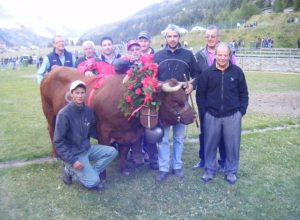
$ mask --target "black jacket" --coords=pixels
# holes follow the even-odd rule
[[[197,104],[201,112],[208,112],[212,115],[216,117],[224,117],[229,116],[233,114],[239,110],[243,116],[246,112],[247,108],[249,99],[247,86],[244,74],[242,70],[237,66],[230,63],[229,67],[223,72],[217,68],[215,63],[203,72],[200,77],[198,83],[196,95]]]
[[[78,155],[86,151],[90,148],[90,136],[97,138],[96,123],[95,116],[93,110],[89,108],[84,105],[81,107],[76,106],[73,102],[71,102],[59,111],[56,121],[54,136],[54,143],[57,153],[58,157],[67,163],[72,164],[78,160]]]
[[[184,73],[188,79],[193,78],[197,78],[198,76],[198,66],[195,58],[192,52],[188,50],[183,48],[179,45],[179,47],[173,52],[167,47],[155,53],[154,58],[154,62],[158,64],[158,79],[162,81],[165,81],[169,79],[174,78],[179,81],[184,82],[185,82]],[[196,81],[195,80],[194,85],[196,85]]]

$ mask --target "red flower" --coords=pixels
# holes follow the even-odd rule
[[[137,95],[141,95],[142,93],[142,92],[141,88],[137,88],[135,91],[135,92]]]
[[[147,93],[145,94],[144,103],[146,104],[152,101],[152,97],[151,94]]]
[[[132,69],[130,69],[126,72],[128,77],[129,79],[132,75]]]
[[[142,65],[148,64],[153,62],[154,55],[152,54],[148,54],[150,55],[144,55],[140,57],[140,61],[144,64]]]
[[[133,90],[134,86],[131,84],[128,85],[128,90]]]
[[[149,66],[149,68],[152,72],[153,70],[153,77],[156,77],[157,75],[158,69],[158,65],[155,63],[151,63]]]
[[[125,99],[127,103],[131,103],[131,95],[130,97],[129,95],[125,97]]]

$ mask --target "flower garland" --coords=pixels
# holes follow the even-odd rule
[[[158,109],[159,105],[158,101],[154,101],[152,96],[156,89],[158,84],[157,75],[158,65],[155,63],[153,63],[153,55],[148,55],[140,57],[140,64],[134,66],[128,70],[127,75],[128,79],[124,85],[126,89],[123,97],[121,100],[119,107],[126,117],[129,117],[129,119],[134,116],[137,117],[139,116],[139,111],[143,106],[147,107],[154,108]]]

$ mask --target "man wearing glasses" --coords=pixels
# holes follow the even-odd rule
[[[75,63],[76,61],[75,57],[72,53],[67,51],[65,48],[65,40],[63,36],[61,35],[55,35],[53,39],[53,51],[43,58],[43,62],[37,72],[37,78],[39,85],[47,73],[48,72],[50,72],[53,66],[62,66],[75,67]]]
[[[199,68],[201,73],[209,67],[212,66],[215,61],[215,49],[217,45],[220,41],[220,31],[218,27],[212,25],[207,28],[205,35],[206,42],[206,46],[195,54],[196,58],[198,62]],[[201,123],[200,130],[201,134],[199,136],[200,147],[199,152],[199,156],[200,160],[194,166],[194,168],[203,168],[205,163],[204,152],[204,113],[199,110],[204,108],[200,108],[200,103],[197,102],[198,108],[199,118]],[[220,160],[218,160],[221,170],[225,169],[224,168],[225,160],[226,157],[224,144],[223,137],[221,136],[219,144],[219,148]],[[236,59],[233,54],[230,58],[230,62],[233,64],[236,64]]]

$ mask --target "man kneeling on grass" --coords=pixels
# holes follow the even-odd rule
[[[98,191],[104,190],[104,181],[101,180],[100,173],[104,171],[107,166],[118,154],[114,147],[103,145],[90,145],[90,137],[97,138],[96,121],[93,110],[85,106],[84,101],[86,94],[86,87],[85,83],[79,80],[75,80],[70,87],[70,94],[72,101],[59,111],[57,116],[54,137],[54,143],[58,157],[64,161],[63,170],[63,180],[65,184],[70,185],[73,178],[78,180],[84,187]]]

